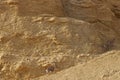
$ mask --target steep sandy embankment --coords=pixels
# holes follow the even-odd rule
[[[120,2],[117,0],[80,0],[82,1],[74,0],[17,0],[0,0],[0,80],[39,80],[67,80],[65,79],[74,80],[103,80],[108,80],[108,78],[111,80],[115,80],[119,79],[119,65],[120,67],[119,61],[120,39],[120,31],[119,6]],[[117,51],[109,52],[113,50]]]

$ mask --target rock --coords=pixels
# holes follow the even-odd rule
[[[47,16],[64,16],[64,13],[62,5],[60,0],[30,0],[32,1],[28,0],[25,0],[24,2],[21,0],[19,0],[19,5],[17,6],[18,8],[18,15],[23,16],[38,16],[36,15],[40,16],[38,15]]]
[[[0,80],[29,80],[33,79],[42,80],[52,79],[55,80],[56,77],[61,80],[67,79],[72,80],[80,80],[78,79],[89,80],[87,79],[96,80],[98,79],[103,80],[109,80],[107,79],[115,80],[119,79],[119,72],[116,66],[114,68],[112,64],[119,65],[118,56],[119,51],[112,51],[115,50],[120,50],[120,26],[119,28],[120,22],[119,5],[120,1],[116,0],[24,0],[26,1],[20,0],[0,0]],[[107,57],[103,54],[108,54]],[[102,70],[104,72],[99,74]],[[106,53],[110,51],[114,52]],[[98,57],[102,55],[104,57]],[[112,56],[116,56],[113,59]],[[107,68],[109,69],[107,74]],[[115,59],[117,61],[115,64]],[[107,62],[108,64],[110,66],[107,66]]]
[[[104,2],[104,1],[101,0],[101,2],[100,0],[98,4],[98,0],[63,0],[64,4],[64,7],[66,8],[64,8],[68,16],[71,17],[87,21],[92,22],[99,20],[110,21],[111,21],[113,16],[114,16],[114,13],[110,10],[112,9],[108,7]]]

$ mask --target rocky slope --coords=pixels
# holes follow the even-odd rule
[[[115,80],[119,79],[119,72],[120,72],[118,67],[120,66],[119,62],[120,38],[120,14],[119,10],[120,5],[120,1],[116,0],[24,0],[26,1],[20,0],[0,0],[0,80],[57,80],[68,80],[66,79],[73,80],[98,80],[96,79],[105,80]],[[113,50],[117,51],[109,52]]]

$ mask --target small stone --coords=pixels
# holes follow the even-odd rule
[[[46,73],[50,73],[54,71],[54,67],[53,66],[49,66],[46,70]]]
[[[54,22],[56,18],[54,17],[50,18],[49,17],[48,22]]]
[[[33,22],[40,22],[41,23],[44,19],[44,17],[40,17],[38,18],[33,20]]]

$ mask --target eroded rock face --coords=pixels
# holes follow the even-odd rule
[[[92,24],[82,21],[69,18],[63,18],[51,17],[53,18],[47,17],[36,17],[38,18],[32,17],[21,18],[15,17],[14,20],[12,16],[12,20],[8,18],[9,25],[3,24],[1,28],[0,39],[0,47],[1,59],[0,57],[1,63],[1,78],[4,78],[5,75],[7,77],[4,79],[13,79],[15,78],[20,79],[36,78],[34,77],[41,76],[47,74],[46,71],[51,66],[55,68],[53,72],[53,73],[70,67],[78,63],[79,62],[83,62],[90,59],[90,58],[95,56],[96,54],[101,53],[112,50],[117,47],[118,49],[119,47],[115,44],[119,43],[117,41],[118,39],[116,33],[112,30],[108,28],[106,28],[103,24],[99,23],[95,24]],[[3,18],[3,20],[5,19],[7,18]],[[13,75],[10,74],[12,73]]]
[[[105,0],[107,1],[102,0],[98,1],[100,0],[53,0],[55,1],[47,0],[41,0],[43,1],[39,0],[40,1],[36,0],[27,0],[23,2],[22,0],[1,0],[2,5],[1,6],[1,10],[3,5],[5,6],[6,5],[17,7],[17,8],[16,12],[17,11],[19,16],[38,16],[36,15],[43,16],[67,16],[75,18],[80,19],[87,21],[92,22],[99,20],[108,21],[112,21],[114,17],[120,18],[119,17],[120,14],[119,9],[120,9],[119,6],[120,2],[117,0]],[[5,8],[4,9],[5,11]]]
[[[12,8],[16,8],[17,15],[22,16],[20,17],[24,16],[22,17],[27,16],[64,16],[65,14],[63,9],[62,4],[60,0],[24,0],[26,1],[20,0],[4,0],[0,2],[1,4],[1,9],[3,9],[4,12],[5,10],[5,9],[7,10],[6,11]],[[5,7],[6,5],[8,8],[6,9]],[[2,6],[4,6],[4,8],[2,8]]]
[[[54,16],[52,15],[60,16],[64,16],[64,11],[60,0],[25,0],[23,3],[23,0],[19,0],[19,4],[20,3],[18,7],[18,14],[21,16],[29,16],[27,15],[32,16],[34,16],[42,14],[46,16],[51,16],[49,15]]]
[[[85,20],[91,22],[93,22],[99,20],[108,21],[112,21],[113,17],[119,17],[119,8],[120,10],[119,6],[120,2],[117,0],[105,0],[107,1],[103,0],[63,0],[64,5],[64,9],[68,15],[68,16],[79,19]]]
[[[0,79],[3,80],[21,80],[34,79],[37,77],[45,76],[49,74],[55,73],[71,67],[74,66],[79,63],[84,63],[89,60],[94,58],[95,57],[100,55],[105,52],[113,50],[119,50],[120,48],[120,29],[119,24],[120,26],[119,13],[119,1],[117,0],[111,0],[107,1],[103,0],[51,0],[24,0],[26,1],[20,0],[0,0]]]

